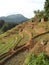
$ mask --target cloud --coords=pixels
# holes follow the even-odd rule
[[[27,17],[32,17],[34,15],[33,12],[34,10],[38,10],[38,9],[42,10],[43,9],[44,1],[45,0],[0,0],[0,16],[5,16],[3,15],[7,16],[5,15],[16,14],[14,13],[19,14],[17,13],[22,14]]]

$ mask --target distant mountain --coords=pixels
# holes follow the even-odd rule
[[[0,20],[4,20],[6,22],[19,22],[27,20],[29,18],[27,18],[20,14],[16,14],[14,15],[10,15],[6,17],[0,17]]]

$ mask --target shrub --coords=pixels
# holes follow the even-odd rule
[[[48,57],[45,53],[41,53],[37,55],[35,55],[31,53],[30,53],[25,62],[25,65],[49,65],[49,59]]]

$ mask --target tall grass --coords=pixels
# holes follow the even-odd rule
[[[49,65],[49,58],[45,53],[41,53],[37,55],[30,53],[26,60],[25,61],[24,65]]]

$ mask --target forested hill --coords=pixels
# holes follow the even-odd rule
[[[0,20],[4,20],[6,22],[19,22],[29,19],[20,14],[13,14],[15,15],[10,15],[5,17],[4,15],[4,17],[0,17]]]

